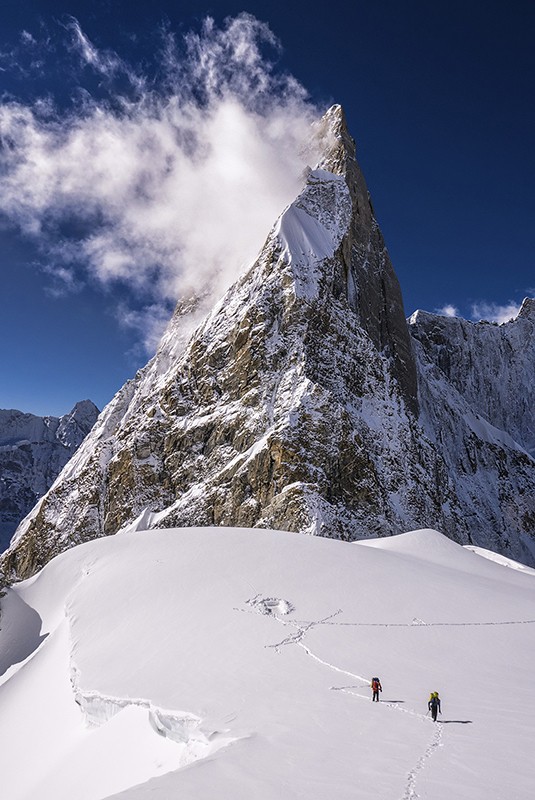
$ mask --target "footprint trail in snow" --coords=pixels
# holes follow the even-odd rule
[[[283,619],[276,613],[289,614],[295,609],[289,601],[276,598],[262,598],[258,595],[245,603],[254,609],[248,612],[272,616],[280,625],[293,628],[295,631],[277,643],[265,646],[279,653],[283,647],[297,644],[310,658],[333,671],[364,682],[355,686],[340,687],[330,686],[331,691],[339,691],[369,702],[369,696],[351,690],[357,688],[369,687],[369,680],[365,677],[341,668],[321,658],[310,650],[303,640],[307,633],[314,628],[323,625],[352,626],[366,626],[368,623],[332,622],[333,618],[344,612],[342,608],[316,621],[301,622]],[[401,800],[416,800],[419,796],[416,790],[416,779],[428,760],[443,743],[443,726],[439,722],[435,727],[431,741],[412,769],[408,772],[406,788]],[[412,716],[427,722],[427,716],[413,710],[404,708],[397,703],[384,701],[381,706]],[[396,627],[411,627],[415,625],[434,626],[416,619],[409,623],[397,623]],[[533,622],[532,619],[520,622],[494,623],[471,623],[476,625],[495,624],[524,624]],[[388,623],[370,624],[374,626],[389,627]],[[463,625],[463,623],[449,623],[456,625]]]

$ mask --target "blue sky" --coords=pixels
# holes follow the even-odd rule
[[[245,264],[293,190],[291,175],[304,131],[313,116],[334,102],[343,104],[385,239],[403,290],[406,312],[450,308],[466,318],[506,319],[526,295],[534,293],[534,146],[535,8],[531,3],[455,2],[283,2],[179,2],[4,0],[0,8],[0,127],[4,145],[0,153],[0,265],[2,272],[0,328],[0,407],[56,415],[67,412],[77,400],[90,398],[101,408],[147,359],[175,299],[208,283],[215,294],[229,281],[242,256]],[[243,236],[227,236],[239,215],[248,217]],[[214,18],[212,29],[203,28],[205,16]],[[241,56],[228,42],[243,42]],[[190,138],[198,149],[186,158]],[[180,155],[172,152],[180,130]]]

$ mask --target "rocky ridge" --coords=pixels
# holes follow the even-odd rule
[[[265,527],[350,539],[433,526],[460,542],[489,546],[520,560],[533,561],[535,461],[512,435],[494,426],[455,385],[456,376],[439,365],[440,346],[418,319],[406,325],[400,288],[379,229],[341,108],[335,105],[323,119],[324,156],[307,177],[302,192],[277,220],[255,264],[232,288],[185,343],[180,309],[176,311],[154,359],[116,395],[53,487],[22,524],[3,562],[7,572],[26,577],[66,547],[131,526],[156,527],[203,525]],[[453,328],[443,330],[443,350]]]

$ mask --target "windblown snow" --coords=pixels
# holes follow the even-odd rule
[[[77,546],[52,560],[39,574],[11,588],[3,599],[0,638],[0,771],[3,797],[13,800],[132,800],[181,798],[246,800],[361,798],[368,800],[493,800],[531,797],[535,775],[532,752],[535,730],[535,699],[532,670],[535,647],[535,576],[533,571],[477,548],[475,553],[430,530],[353,543],[267,530],[194,528],[128,532]],[[426,715],[429,692],[440,691],[443,712],[436,724]],[[372,705],[369,684],[373,675],[381,676],[381,703]]]
[[[315,297],[318,290],[314,267],[325,259],[333,256],[349,226],[352,208],[349,189],[343,177],[319,168],[309,173],[306,188],[295,202],[289,205],[274,225],[273,235],[278,241],[280,248],[280,258],[295,269],[296,290],[303,296]]]

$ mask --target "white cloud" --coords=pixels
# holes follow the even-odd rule
[[[133,329],[137,331],[143,330],[143,346],[146,351],[151,352],[155,351],[169,320],[171,309],[167,308],[161,303],[157,303],[145,305],[139,310],[134,309],[120,302],[117,307],[116,312],[119,320],[123,327]],[[142,354],[138,352],[139,347],[134,346],[132,354],[139,358]],[[189,326],[187,329],[190,332]]]
[[[318,112],[308,104],[302,87],[290,76],[278,75],[263,53],[266,46],[277,49],[279,45],[267,26],[244,12],[220,29],[208,18],[198,34],[189,33],[182,44],[165,32],[159,81],[150,84],[147,78],[110,51],[100,52],[82,31],[76,19],[66,25],[70,38],[69,49],[96,74],[111,80],[117,73],[127,77],[129,92],[97,100],[85,91],[74,109],[60,114],[48,98],[29,105],[11,99],[0,104],[0,169],[3,177],[0,212],[35,240],[56,267],[48,267],[65,286],[79,285],[81,271],[87,278],[109,288],[119,281],[143,302],[144,310],[120,315],[130,324],[146,329],[147,316],[156,321],[145,340],[150,350],[170,302],[199,291],[219,295],[256,255],[276,217],[299,190],[301,171],[316,157],[305,149],[311,140],[311,124]]]
[[[72,17],[64,26],[70,37],[69,48],[74,55],[78,57],[82,64],[90,67],[103,78],[110,80],[117,76],[122,75],[126,77],[131,87],[136,89],[140,92],[146,88],[144,77],[113,51],[109,50],[99,50],[82,30],[78,21]]]
[[[36,40],[35,39],[31,33],[25,30],[23,30],[20,37],[22,42],[26,45],[32,45],[36,44]]]
[[[501,324],[509,321],[513,319],[518,315],[520,308],[520,304],[510,301],[504,305],[482,301],[472,304],[472,317],[473,321],[484,320]]]
[[[436,308],[436,313],[443,316],[450,317],[456,317],[461,316],[457,307],[451,304],[447,304],[442,307],[437,309]]]

